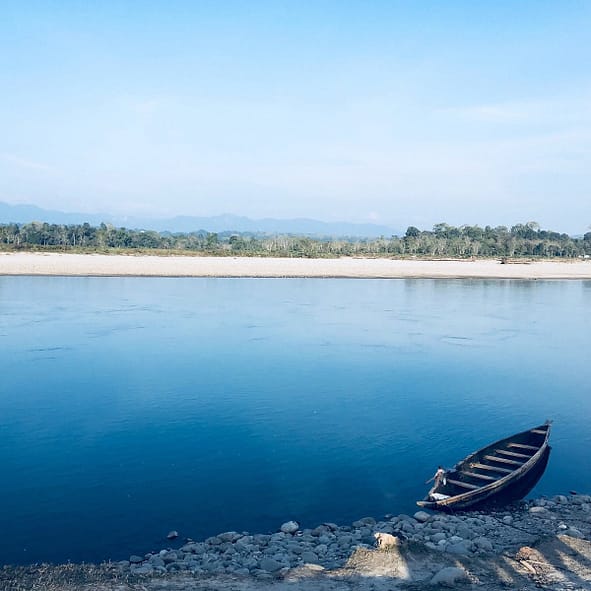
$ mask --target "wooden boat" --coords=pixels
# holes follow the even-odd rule
[[[437,510],[462,510],[491,503],[506,503],[522,498],[533,488],[543,473],[547,464],[550,448],[548,441],[550,433],[550,421],[544,424],[495,442],[473,453],[460,462],[451,470],[446,472],[445,478],[435,484],[424,500],[416,502],[419,506]]]

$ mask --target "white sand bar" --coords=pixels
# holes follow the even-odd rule
[[[545,261],[522,264],[502,264],[497,260],[404,260],[349,258],[329,259],[218,257],[184,256],[140,256],[48,253],[0,253],[0,275],[120,276],[223,277],[323,277],[346,278],[493,278],[516,279],[591,279],[591,260],[565,262]]]

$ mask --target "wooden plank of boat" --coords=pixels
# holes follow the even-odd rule
[[[454,485],[464,488],[470,489],[472,490],[481,488],[481,486],[471,484],[460,481],[454,480],[447,478],[447,482]]]
[[[523,444],[515,443],[512,442],[508,444],[508,447],[515,448],[537,451],[539,447]]]
[[[545,430],[537,429],[534,429],[530,430],[530,432],[535,434],[546,435],[547,431]]]
[[[461,473],[470,477],[488,481],[495,481],[499,479],[494,477],[477,473],[463,470]]]
[[[475,468],[492,471],[496,472],[509,474],[513,472],[513,470],[496,466],[492,466],[476,462],[470,464],[470,467]]]
[[[508,464],[519,466],[523,465],[525,463],[524,462],[502,458],[497,456],[489,455],[485,455],[484,458],[490,461],[493,461]]]
[[[533,456],[516,452],[512,452],[507,450],[497,449],[495,449],[495,453],[506,455],[516,458],[522,458],[529,459]]]

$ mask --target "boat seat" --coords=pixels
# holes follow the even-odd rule
[[[477,489],[482,487],[480,486],[471,484],[447,478],[447,483],[449,483],[460,487],[470,489],[472,490]]]
[[[535,429],[533,429],[529,432],[536,434],[545,435],[547,434],[547,430]]]
[[[469,471],[465,471],[463,469],[461,473],[465,475],[470,477],[488,481],[494,481],[498,480],[498,478]]]
[[[508,447],[517,448],[528,450],[536,451],[540,448],[538,447],[524,444],[514,443],[510,443],[509,442]]]
[[[533,456],[515,452],[500,449],[496,449],[495,452],[496,453],[511,456],[509,457],[530,459]]]
[[[525,462],[513,460],[496,456],[489,455],[485,455],[484,458],[490,461],[498,462],[506,464],[512,464],[510,465],[520,466],[524,464]]]
[[[512,470],[496,466],[492,466],[476,462],[470,464],[470,467],[475,468],[492,471],[500,473],[510,473],[514,471]]]

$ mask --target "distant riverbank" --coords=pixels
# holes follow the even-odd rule
[[[0,275],[114,276],[195,277],[250,277],[271,278],[276,277],[347,278],[487,278],[510,279],[591,279],[591,261],[521,261],[502,264],[500,260],[446,260],[342,258],[332,259],[237,257],[166,256],[42,253],[1,253],[0,258]]]

